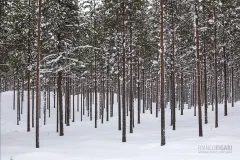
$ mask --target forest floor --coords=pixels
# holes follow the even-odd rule
[[[193,109],[188,109],[185,105],[184,115],[180,116],[180,112],[177,108],[176,117],[176,128],[175,132],[170,125],[170,109],[166,107],[166,146],[160,146],[161,135],[160,112],[158,118],[155,117],[155,104],[153,104],[153,115],[147,110],[145,114],[141,114],[141,124],[137,124],[137,110],[135,105],[135,122],[134,133],[129,134],[129,115],[127,118],[127,143],[121,143],[121,131],[118,131],[118,124],[117,103],[114,104],[114,115],[108,123],[105,116],[104,125],[98,119],[98,128],[94,129],[94,110],[93,113],[93,121],[90,121],[86,113],[83,118],[83,122],[80,121],[80,115],[75,106],[76,112],[76,116],[75,123],[71,122],[71,126],[64,126],[64,136],[60,137],[56,130],[56,109],[53,108],[53,100],[51,103],[51,118],[47,118],[47,125],[43,125],[43,111],[40,120],[40,149],[35,149],[35,128],[31,128],[31,132],[27,132],[27,116],[26,104],[27,94],[25,94],[23,112],[19,126],[17,126],[16,111],[12,109],[13,103],[13,92],[2,92],[1,115],[1,160],[92,160],[157,160],[161,159],[168,160],[220,160],[237,160],[240,156],[240,102],[235,103],[235,107],[228,106],[228,116],[224,116],[223,111],[223,105],[219,104],[219,127],[215,129],[214,124],[215,113],[210,105],[208,109],[209,121],[208,125],[203,123],[203,137],[198,137],[198,117],[193,115]],[[207,153],[200,153],[200,149],[205,146],[211,147],[215,147],[218,145],[230,145],[232,148],[231,153],[227,153],[227,151],[210,153],[210,149],[206,149]]]

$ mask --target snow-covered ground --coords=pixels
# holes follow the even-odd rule
[[[136,115],[138,110],[135,110],[135,126],[133,135],[129,133],[129,125],[127,125],[127,143],[121,143],[121,131],[118,131],[117,120],[117,103],[114,104],[114,117],[108,122],[104,121],[103,125],[99,119],[97,129],[94,128],[94,121],[89,121],[89,118],[85,114],[83,122],[80,121],[80,112],[76,112],[76,122],[72,123],[69,127],[64,126],[65,135],[61,138],[56,131],[56,109],[51,108],[51,118],[47,118],[47,125],[43,126],[43,115],[40,121],[40,149],[35,149],[35,128],[31,128],[31,132],[26,132],[27,128],[26,121],[26,100],[24,103],[24,114],[22,115],[20,125],[16,126],[16,112],[12,108],[12,100],[13,92],[6,92],[2,94],[1,117],[1,160],[91,160],[157,160],[161,159],[168,160],[194,160],[198,159],[205,160],[237,160],[240,156],[240,129],[239,125],[240,115],[240,102],[236,103],[234,108],[228,106],[228,116],[223,116],[223,105],[219,105],[219,128],[214,128],[214,114],[210,106],[208,111],[209,117],[209,124],[203,124],[203,137],[198,137],[198,119],[193,114],[193,109],[189,110],[186,106],[182,117],[177,109],[176,126],[176,131],[173,131],[170,125],[170,109],[166,108],[166,146],[160,146],[160,118],[155,118],[155,104],[153,104],[153,116],[148,111],[144,114],[141,114],[141,124],[137,124]],[[232,145],[232,153],[199,153],[199,145]],[[129,117],[127,117],[127,122],[129,122]]]

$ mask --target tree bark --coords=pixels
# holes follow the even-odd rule
[[[160,8],[161,12],[160,10],[161,16],[161,28],[160,35],[161,43],[160,41],[161,51],[161,146],[164,146],[166,144],[165,131],[165,113],[164,96],[164,50],[163,37],[164,39],[163,34],[164,34],[163,25],[163,6],[164,0],[160,0]]]
[[[58,74],[57,87],[58,91],[59,107],[59,111],[60,127],[60,136],[63,136],[64,134],[63,118],[63,109],[62,94],[62,71],[59,71]]]
[[[125,101],[126,103],[125,94],[125,77],[126,79],[125,74],[125,44],[126,46],[125,37],[125,15],[126,17],[125,13],[126,9],[125,8],[125,0],[122,0],[122,51],[123,67],[123,77],[122,94],[122,142],[126,142],[126,110]]]
[[[201,59],[200,61],[199,45],[199,39],[198,22],[198,0],[196,0],[196,9],[195,7],[196,17],[197,15],[196,20],[196,41],[197,57],[197,80],[198,86],[197,84],[198,90],[198,113],[199,129],[199,136],[201,137],[203,136],[202,125],[202,119],[201,102],[201,70],[200,65]]]

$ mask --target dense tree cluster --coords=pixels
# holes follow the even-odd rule
[[[176,130],[176,109],[182,110],[180,115],[184,115],[184,104],[188,104],[188,109],[194,108],[194,116],[199,116],[199,136],[202,136],[202,110],[205,123],[208,123],[208,107],[215,111],[215,127],[218,127],[218,103],[225,103],[225,115],[227,115],[227,102],[231,102],[233,107],[235,101],[240,100],[240,1],[236,0],[80,0],[65,1],[61,0],[42,0],[41,17],[38,17],[38,2],[31,0],[0,0],[0,67],[1,91],[14,90],[13,109],[17,108],[18,114],[18,125],[20,120],[24,90],[28,90],[28,131],[30,131],[30,120],[34,128],[34,117],[36,109],[44,113],[44,124],[48,110],[50,115],[50,94],[54,94],[54,107],[58,110],[57,125],[57,133],[60,125],[60,136],[64,135],[63,124],[70,125],[70,118],[74,123],[75,111],[75,104],[82,117],[86,113],[95,123],[95,129],[99,119],[103,123],[113,117],[113,110],[118,109],[118,129],[123,131],[123,142],[126,142],[126,123],[128,115],[130,120],[130,133],[133,133],[135,123],[140,123],[140,115],[148,110],[152,114],[152,108],[157,107],[154,114],[157,118],[161,109],[162,127],[164,123],[164,109],[170,101],[171,117],[171,124]],[[34,106],[34,99],[36,91],[37,51],[37,18],[41,18],[40,68],[40,90],[44,92],[44,108]],[[117,94],[118,108],[113,108],[114,94]],[[134,103],[137,103],[137,110],[134,110]],[[138,117],[134,117],[134,112],[138,112]],[[73,100],[76,94],[78,100]],[[165,143],[165,138],[161,140]],[[40,94],[37,98],[41,99]],[[15,98],[15,89],[17,93]]]

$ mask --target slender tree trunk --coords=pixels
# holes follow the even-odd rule
[[[216,39],[217,37],[217,28],[216,24],[217,26],[216,21],[216,8],[214,5],[214,23],[215,21],[214,25],[215,23],[214,28],[214,63],[215,79],[215,128],[219,127],[218,126],[218,97],[217,84],[218,86],[217,81],[217,76],[218,78],[217,69],[217,45],[216,47],[217,43]]]
[[[63,109],[62,94],[62,71],[59,71],[58,73],[58,77],[57,84],[58,88],[57,86],[58,91],[59,107],[59,111],[60,127],[60,136],[63,136],[64,135],[63,116]]]
[[[84,99],[83,94],[84,87],[82,87],[81,94],[81,120],[82,122],[83,112],[83,103]]]
[[[81,115],[85,115],[85,89],[84,85],[86,84],[83,84],[83,90],[82,88],[83,92],[82,95],[83,93],[82,98],[83,104],[82,102],[83,106],[82,104],[83,107],[82,112],[83,110],[83,114]]]
[[[206,59],[206,54],[205,52],[204,63],[204,93],[205,91],[204,95],[205,101],[204,105],[205,107],[204,106],[205,112],[205,124],[209,123],[208,122],[208,112],[207,114],[208,107],[207,92],[207,74]]]
[[[40,107],[40,77],[40,52],[41,38],[40,40],[41,36],[41,27],[40,29],[41,25],[41,16],[42,4],[42,0],[39,0],[38,17],[38,31],[37,48],[37,67],[36,90],[36,148],[39,148],[40,147],[39,142],[39,119],[40,111],[39,113]]]
[[[35,104],[34,99],[34,93],[35,95],[34,90],[34,80],[32,83],[32,129],[34,126],[34,102]]]
[[[44,80],[45,78],[44,83],[44,125],[46,125],[46,91],[47,93],[46,88],[47,88],[46,83],[46,78],[44,75]]]
[[[163,25],[164,21],[163,20],[163,6],[164,0],[162,0],[160,1],[161,19],[161,28],[160,35],[161,43],[160,41],[161,51],[161,105],[160,103],[161,107],[161,146],[164,146],[166,144],[165,131],[165,113],[164,96],[164,50],[163,37],[164,39],[163,34],[164,34]]]
[[[17,79],[17,125],[19,125],[20,117],[20,82],[18,81],[20,81],[18,76]]]
[[[125,101],[126,103],[125,94],[125,77],[126,79],[125,74],[125,44],[126,46],[125,37],[125,15],[126,17],[125,12],[125,0],[122,0],[122,51],[123,67],[123,78],[122,95],[122,142],[126,142],[126,110]]]
[[[152,111],[153,95],[153,81],[152,74],[153,74],[151,70],[150,77],[150,114],[154,113]]]
[[[129,27],[130,31],[130,55],[131,53],[130,58],[130,82],[129,80],[130,86],[129,100],[130,104],[129,102],[130,116],[130,126],[129,124],[130,129],[130,133],[133,133],[133,110],[134,106],[133,101],[133,74],[132,76],[133,69],[132,58],[133,60],[132,52],[133,48],[132,50],[132,36],[133,38],[132,31],[132,23],[130,23],[130,29]],[[134,4],[130,3],[130,10],[132,13],[132,5]],[[130,13],[130,19],[132,19],[132,15]]]
[[[232,86],[231,92],[232,96],[231,94],[232,100],[232,107],[234,107],[234,94],[235,96],[234,91],[234,69],[235,68],[231,67],[231,76],[232,84],[231,82]]]
[[[173,0],[171,1],[172,3],[171,2],[172,10],[172,54],[171,59],[172,57],[171,62],[172,60],[171,66],[172,64],[171,69],[172,69],[171,72],[171,79],[172,77],[171,82],[172,80],[171,84],[172,88],[171,87],[172,93],[172,98],[171,103],[172,101],[172,107],[173,117],[172,122],[173,120],[173,130],[176,130],[176,106],[175,101],[176,103],[175,94],[175,65],[174,67],[175,63],[174,59],[175,49],[175,34],[174,19],[173,6],[174,8],[173,2],[174,4]]]
[[[96,60],[97,62],[96,57],[96,51],[95,54],[95,75],[94,79],[95,77],[94,82],[95,96],[94,94],[95,100],[95,128],[97,128],[97,120],[98,116],[97,118],[98,111],[97,106],[97,64]]]
[[[121,130],[121,91],[120,76],[120,51],[118,51],[118,130]]]
[[[101,121],[102,119],[102,125],[104,121],[104,115],[105,101],[105,91],[104,86],[105,88],[104,81],[104,70],[102,74],[103,75],[102,84],[102,99],[101,97],[102,101],[102,105],[101,109],[102,115],[101,114],[102,118]]]
[[[184,76],[183,78],[183,73],[181,73],[181,90],[180,95],[181,95],[180,99],[181,103],[180,101],[181,105],[181,115],[183,115],[184,103],[184,95],[183,91],[184,93],[183,86],[183,80]]]
[[[79,90],[80,90],[78,86],[77,89],[77,111],[78,113],[80,108],[78,107],[80,107],[79,102],[80,102],[79,95],[80,94]]]
[[[73,105],[72,111],[73,115],[72,113],[73,119],[72,117],[72,122],[75,122],[75,78],[73,81],[72,91],[73,97],[73,102],[72,106]],[[91,105],[92,105],[92,104],[91,103]]]
[[[49,115],[49,119],[51,115],[51,108],[50,103],[51,105],[50,95],[50,91],[51,89],[49,84],[48,89],[48,103]]]
[[[22,80],[21,93],[21,114],[23,114],[23,109],[24,95],[24,76],[22,76]],[[21,118],[20,117],[20,119],[21,119]]]
[[[227,95],[227,66],[226,57],[225,46],[223,47],[224,57],[224,116],[227,116],[228,112],[227,114],[227,98],[228,100]]]
[[[145,90],[145,78],[144,69],[142,69],[142,95],[143,103],[143,107],[142,108],[144,114],[145,112],[145,108],[146,101],[145,97],[146,99]],[[143,62],[143,64],[144,64],[144,63]]]
[[[194,109],[194,116],[196,116],[196,95],[197,97],[196,92],[196,85],[197,87],[196,80],[196,75],[195,77],[196,74],[194,70],[193,78],[193,82],[194,80],[193,85],[193,95]]]
[[[159,105],[159,75],[157,71],[156,78],[156,117],[158,117]]]
[[[113,112],[114,98],[114,90],[113,85],[113,81],[112,79],[111,92],[111,102],[110,106],[111,104],[110,109],[110,117],[113,117]]]
[[[88,96],[88,105],[90,108],[90,114],[89,112],[90,116],[90,121],[92,121],[92,105],[91,100],[90,96],[91,98],[92,89],[90,85],[90,84],[89,82]]]
[[[13,84],[14,82],[13,91],[13,110],[15,110],[15,105],[16,99],[15,101],[16,97],[16,76],[14,74],[13,78],[14,76],[13,82],[14,80]]]
[[[54,95],[53,99],[54,97],[54,109],[56,106],[56,77],[54,77],[53,84],[54,82],[53,89],[54,94],[52,95]]]
[[[197,57],[197,80],[198,86],[197,84],[198,90],[198,113],[199,129],[199,136],[201,137],[203,136],[202,125],[202,119],[201,102],[201,70],[200,65],[201,59],[200,61],[199,45],[199,39],[198,22],[198,0],[196,0],[195,13],[196,11],[196,41]]]
[[[67,81],[66,85],[67,89],[66,87],[66,104],[65,108],[66,116],[66,126],[70,126],[70,83],[69,85],[70,78],[68,77],[67,76],[66,83]]]
[[[57,79],[57,103],[56,116],[57,117],[56,120],[56,132],[59,132],[59,98],[58,85],[58,77]]]
[[[209,123],[208,122],[208,101],[207,97],[208,99],[207,95],[208,91],[207,93],[207,60],[206,47],[206,43],[205,45],[206,39],[206,32],[204,32],[203,39],[204,37],[203,42],[204,44],[203,45],[204,49],[203,47],[204,52],[203,50],[204,54],[204,102],[205,118],[205,124]],[[204,18],[202,19],[206,20],[205,15],[205,5],[203,5],[203,14]],[[204,22],[204,27],[206,27],[206,25]]]
[[[210,82],[211,86],[211,101],[212,107],[212,111],[214,111],[214,90],[213,81],[213,77],[211,74],[211,84]]]
[[[109,61],[108,63],[107,70],[107,74],[106,79],[107,77],[106,83],[107,87],[106,85],[106,121],[109,121]]]

